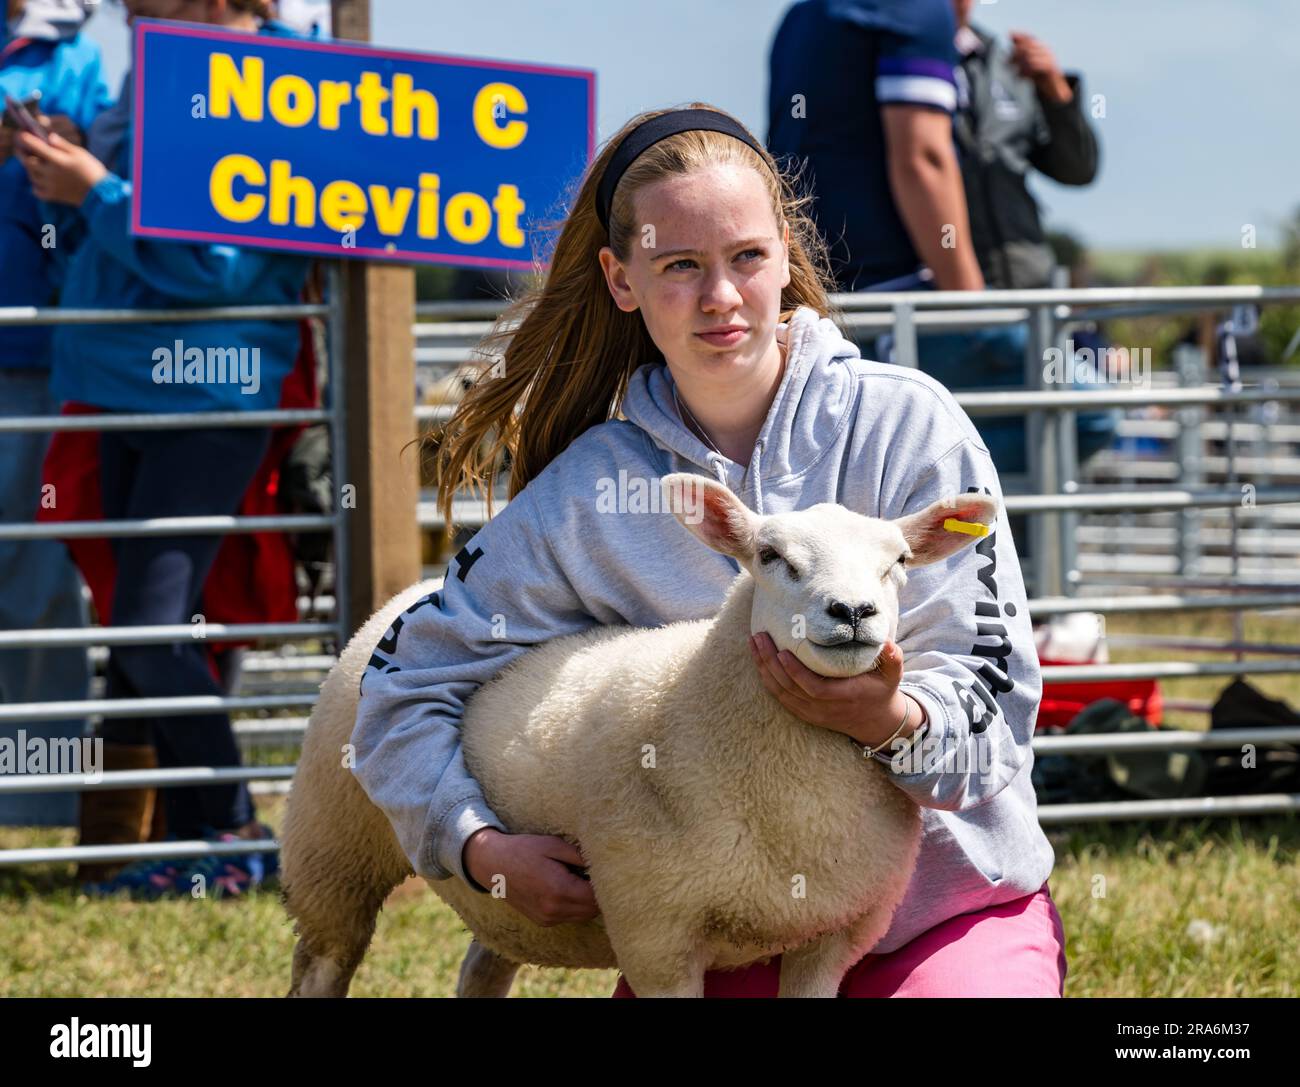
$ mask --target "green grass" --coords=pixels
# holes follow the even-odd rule
[[[1051,832],[1058,860],[1050,884],[1067,936],[1067,996],[1300,996],[1300,818],[1264,818],[1083,825]],[[0,870],[0,996],[164,995],[169,996],[279,996],[286,992],[293,934],[275,892],[262,892],[241,901],[179,900],[152,903],[90,900],[78,893],[69,865]],[[394,893],[380,918],[376,938],[351,990],[357,996],[451,995],[469,935],[454,914],[423,885],[413,880]],[[516,996],[609,996],[616,972],[528,969],[520,971],[514,990]],[[1191,616],[1116,616],[1107,623],[1110,632],[1189,632],[1226,637],[1232,632],[1228,615],[1209,613]],[[73,829],[0,828],[0,848],[74,844]],[[1246,619],[1249,639],[1300,642],[1300,621],[1256,614]],[[1212,700],[1228,678],[1173,680],[1163,685],[1167,696]],[[1300,676],[1269,676],[1253,681],[1268,694],[1300,706]],[[1181,658],[1162,650],[1111,651],[1114,660]],[[278,828],[284,800],[262,800],[261,816]],[[1170,715],[1179,725],[1204,725],[1204,718]]]

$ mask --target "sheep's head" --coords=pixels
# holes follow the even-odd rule
[[[723,484],[694,473],[674,473],[662,478],[667,504],[684,526],[712,549],[735,558],[755,579],[751,634],[766,630],[778,648],[789,649],[813,671],[826,676],[847,677],[873,669],[883,644],[897,636],[900,590],[907,582],[907,569],[942,561],[974,541],[973,535],[944,528],[947,519],[991,525],[997,514],[997,501],[979,493],[957,494],[937,501],[925,509],[892,521],[866,517],[829,502],[799,511],[762,517],[753,513]]]

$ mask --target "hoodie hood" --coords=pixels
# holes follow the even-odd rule
[[[755,445],[750,465],[741,465],[709,448],[682,421],[674,400],[675,383],[665,362],[643,364],[632,374],[622,408],[623,416],[643,429],[661,450],[707,470],[742,499],[750,493],[754,512],[763,515],[763,488],[809,470],[839,439],[839,432],[850,416],[855,379],[850,360],[860,358],[857,346],[845,338],[833,321],[807,306],[798,308],[789,322],[777,325],[777,339],[787,347],[784,374]]]
[[[33,40],[58,42],[69,40],[77,35],[98,5],[98,0],[26,0],[24,11],[9,26],[9,34],[12,39],[24,38]]]

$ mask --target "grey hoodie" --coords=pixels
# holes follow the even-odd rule
[[[620,418],[592,427],[575,440],[487,523],[451,561],[444,586],[406,610],[381,639],[363,676],[355,730],[355,774],[372,801],[387,814],[416,872],[427,879],[466,878],[461,855],[466,838],[485,825],[505,830],[464,765],[458,729],[465,703],[476,688],[535,643],[605,624],[655,625],[714,616],[740,566],[697,541],[656,498],[659,476],[680,471],[713,473],[759,515],[784,512],[832,501],[870,517],[896,518],[951,494],[978,488],[1002,499],[996,469],[972,422],[943,387],[920,371],[864,360],[832,321],[802,307],[777,333],[787,345],[786,369],[747,467],[710,450],[680,422],[673,403],[671,375],[663,362],[643,365],[632,376]],[[940,563],[911,570],[901,595],[898,642],[905,655],[902,688],[925,707],[929,731],[893,780],[921,806],[924,834],[917,870],[878,952],[892,951],[945,919],[1036,892],[1053,869],[1054,853],[1037,820],[1030,744],[1041,694],[1041,680],[1019,564],[1004,511],[989,535]]]

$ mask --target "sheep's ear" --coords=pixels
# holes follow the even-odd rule
[[[664,499],[671,511],[683,525],[710,548],[746,563],[753,558],[758,519],[728,488],[713,479],[692,473],[680,472],[663,476],[661,482]]]
[[[991,497],[974,491],[939,499],[920,512],[902,517],[893,522],[901,529],[911,552],[909,566],[921,566],[943,560],[978,539],[979,535],[944,527],[945,521],[950,519],[969,524],[991,526],[996,519],[999,504]]]

